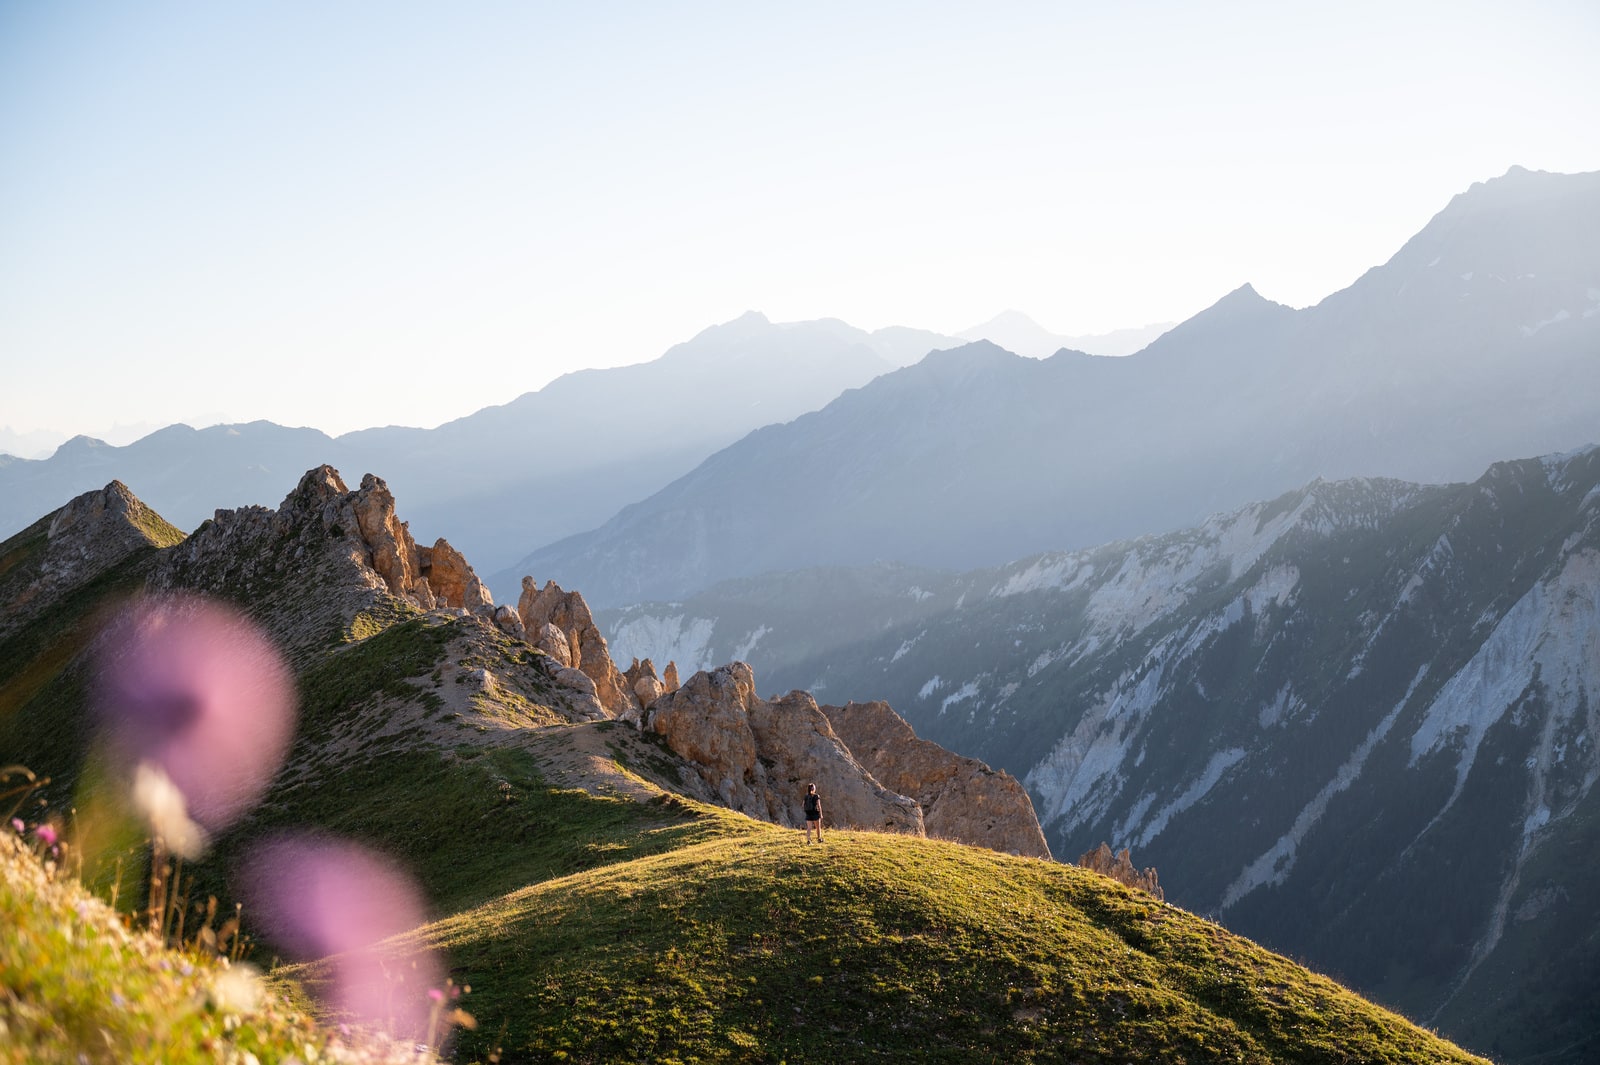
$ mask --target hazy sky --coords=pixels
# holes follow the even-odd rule
[[[96,432],[116,423],[268,419],[338,432],[378,423],[432,425],[538,387],[568,369],[646,361],[706,326],[754,308],[779,321],[834,316],[869,329],[897,323],[953,332],[1014,306],[1060,333],[1089,333],[1188,316],[1245,281],[1285,304],[1312,304],[1388,257],[1455,194],[1516,164],[1561,172],[1600,169],[1600,6],[1584,2],[1263,4],[760,4],[0,3],[0,427]]]

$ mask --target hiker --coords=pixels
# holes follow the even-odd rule
[[[821,802],[815,783],[810,783],[807,788],[807,792],[804,799],[804,816],[806,828],[806,840],[810,844],[812,831],[816,831],[816,842],[822,842],[821,820],[822,815]]]

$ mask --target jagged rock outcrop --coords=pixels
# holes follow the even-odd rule
[[[647,709],[659,696],[678,690],[676,663],[669,662],[666,671],[666,679],[658,676],[652,660],[648,658],[641,660],[635,658],[629,668],[622,673],[629,690],[633,692],[640,708]]]
[[[493,607],[492,597],[463,555],[441,537],[431,548],[418,548],[419,568],[440,606],[464,609],[473,613],[485,606]]]
[[[1159,884],[1156,870],[1153,866],[1140,871],[1133,865],[1129,848],[1123,848],[1114,855],[1108,843],[1102,842],[1099,847],[1081,855],[1077,863],[1079,866],[1112,878],[1125,885],[1143,890],[1153,895],[1158,899],[1164,899],[1164,892]]]
[[[383,479],[369,473],[363,477],[360,489],[349,497],[346,504],[354,515],[360,534],[370,553],[370,565],[383,578],[391,593],[430,609],[437,605],[437,598],[425,577],[418,550],[406,523],[397,519],[393,497]],[[338,475],[328,467],[321,468],[332,472],[336,481]]]
[[[750,666],[737,662],[709,672],[698,672],[676,691],[658,697],[646,715],[644,727],[664,737],[674,751],[694,764],[700,778],[725,805],[762,819],[794,827],[801,825],[801,803],[806,783],[816,783],[824,802],[824,824],[831,827],[853,827],[925,835],[921,811],[915,800],[884,787],[851,754],[809,694],[797,691],[772,702],[758,698]]]
[[[919,801],[927,834],[1016,854],[1049,859],[1051,855],[1031,801],[1023,786],[1008,773],[994,770],[977,759],[959,756],[932,742],[918,738],[910,725],[885,702],[849,703],[845,707],[823,706],[820,710],[857,760],[883,785]]]
[[[522,591],[517,610],[527,634],[538,634],[533,643],[564,664],[579,669],[593,681],[597,696],[610,714],[617,716],[639,708],[636,699],[610,657],[606,642],[595,624],[588,606],[578,591],[564,592],[552,579],[541,590],[531,575],[523,578]],[[556,634],[566,641],[566,652],[564,656],[552,649],[561,647]],[[555,634],[548,632],[547,627],[556,630]]]

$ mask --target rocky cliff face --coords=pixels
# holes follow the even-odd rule
[[[850,703],[843,707],[821,706],[834,730],[864,767],[885,786],[915,799],[921,807],[927,834],[1022,855],[1049,859],[1051,854],[1026,791],[1014,777],[971,758],[962,757],[917,736],[909,724],[884,702]]]
[[[670,748],[693,763],[699,776],[723,804],[762,819],[798,828],[802,822],[801,800],[808,783],[816,783],[824,799],[825,825],[925,835],[921,812],[916,802],[881,785],[856,761],[810,696],[798,691],[771,702],[757,697],[752,670],[743,663],[734,663],[713,671],[697,673],[675,692],[654,701],[643,726],[665,738]]]
[[[678,690],[658,696],[649,706],[642,727],[664,737],[669,747],[691,763],[699,783],[720,803],[764,819],[799,828],[802,822],[801,803],[807,784],[815,783],[823,796],[824,826],[861,828],[941,837],[1027,856],[1051,857],[1028,795],[1012,777],[918,739],[908,724],[883,703],[820,708],[810,694],[799,690],[770,700],[758,697],[751,667],[738,662],[714,670],[698,672]],[[643,685],[651,679],[637,663]]]
[[[517,611],[525,630],[537,646],[567,666],[577,670],[589,679],[600,702],[613,717],[640,709],[637,699],[610,657],[605,640],[596,626],[587,604],[577,591],[564,591],[552,580],[541,589],[531,576],[523,577],[522,592]]]

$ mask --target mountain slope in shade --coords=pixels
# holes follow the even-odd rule
[[[1319,477],[1384,475],[1431,483],[1471,477],[1500,456],[1567,450],[1592,440],[1600,417],[1600,174],[1560,175],[1515,171],[1460,195],[1389,261],[1315,307],[1297,311],[1265,300],[1247,284],[1129,358],[1107,360],[1065,350],[1043,361],[1020,358],[985,342],[939,353],[842,396],[818,412],[752,434],[598,528],[535,552],[517,568],[584,585],[601,605],[681,598],[720,580],[777,570],[889,560],[947,569],[986,565],[1053,547],[1084,545],[1190,523]]]
[[[353,470],[381,469],[410,506],[417,533],[430,540],[446,528],[486,570],[504,565],[533,546],[600,523],[625,503],[654,491],[716,450],[761,425],[785,421],[951,340],[917,330],[887,329],[868,334],[836,320],[777,324],[754,312],[703,332],[650,363],[564,375],[541,390],[429,430],[392,427],[364,430],[332,439],[321,432],[260,422],[203,429],[172,425],[123,448],[79,436],[44,461],[0,461],[0,535],[8,535],[64,499],[117,479],[139,486],[151,503],[183,528],[192,528],[218,508],[270,503],[303,470],[325,463]]]
[[[626,653],[649,653],[649,632],[696,633],[701,644],[750,641],[752,660],[774,686],[804,686],[831,700],[886,698],[925,736],[1024,778],[1056,854],[1077,854],[1106,839],[1158,868],[1170,899],[1295,955],[1507,1062],[1588,1062],[1600,1046],[1600,835],[1600,480],[1600,448],[1567,455],[1495,465],[1473,484],[1426,486],[1391,480],[1324,481],[1183,531],[956,575],[877,572],[855,600],[842,573],[827,614],[760,610],[757,579],[679,604],[634,608],[607,618]],[[876,614],[890,621],[884,630],[831,643],[832,617]],[[805,661],[783,657],[783,647],[819,646]],[[804,587],[808,575],[796,572],[772,587]]]

